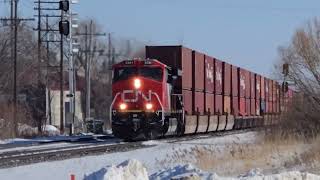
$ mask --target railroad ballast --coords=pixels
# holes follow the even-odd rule
[[[293,91],[289,89],[285,94],[281,91],[281,87],[277,82],[245,69],[232,65],[200,52],[181,46],[146,46],[146,59],[125,60],[113,66],[113,82],[112,89],[113,101],[110,108],[113,132],[115,136],[128,140],[141,139],[150,139],[168,135],[180,135],[246,128],[273,124],[277,123],[281,112],[285,111],[288,104],[293,96]]]

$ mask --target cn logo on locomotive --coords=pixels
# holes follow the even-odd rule
[[[137,102],[140,96],[143,100],[147,101],[151,101],[152,93],[152,92],[150,89],[147,94],[144,94],[142,91],[138,90],[124,90],[121,95],[121,98],[123,102]]]

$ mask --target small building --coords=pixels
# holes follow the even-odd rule
[[[82,129],[84,124],[84,111],[82,105],[82,97],[84,94],[84,90],[85,78],[77,76],[76,81],[75,104],[75,113],[74,118],[70,111],[70,97],[66,97],[69,93],[68,77],[68,73],[66,71],[64,74],[63,95],[63,118],[64,127],[69,127],[70,124],[73,123],[76,129]],[[51,76],[48,81],[48,85],[46,88],[46,110],[47,124],[55,126],[59,128],[61,127],[60,104],[60,78],[59,74],[55,74],[55,76]]]

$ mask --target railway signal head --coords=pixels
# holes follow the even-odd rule
[[[282,88],[283,92],[286,92],[284,93],[288,92],[289,88],[289,86],[288,82],[283,82]]]
[[[68,36],[70,32],[70,22],[66,20],[62,21],[60,21],[59,24],[59,30],[60,34],[62,34],[66,36]]]
[[[289,65],[290,64],[286,63],[284,64],[283,65],[283,73],[286,77],[289,73]]]
[[[61,0],[63,1],[59,1],[59,9],[63,11],[68,12],[69,10],[69,1],[67,0]]]

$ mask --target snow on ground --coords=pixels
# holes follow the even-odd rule
[[[272,158],[267,154],[262,153],[264,146],[260,146],[259,142],[261,137],[257,132],[246,132],[248,133],[237,134],[220,137],[211,137],[195,140],[170,143],[170,141],[158,140],[144,142],[143,144],[151,147],[126,152],[84,157],[52,162],[47,162],[6,169],[0,169],[0,179],[5,179],[16,180],[22,179],[26,180],[43,179],[49,180],[64,179],[68,179],[72,173],[75,175],[77,180],[85,177],[90,178],[97,176],[104,177],[106,173],[110,175],[132,172],[124,167],[131,164],[127,159],[135,159],[140,162],[146,169],[151,179],[162,179],[166,177],[185,175],[190,175],[206,177],[237,177],[242,173],[246,172],[251,169],[263,167],[263,173],[268,174],[282,173],[273,171],[264,171],[269,168],[279,169],[283,164],[273,162],[287,160],[286,158],[293,158],[295,151],[289,152],[285,149],[285,155],[275,151],[271,151]],[[135,162],[131,165],[136,168],[140,167],[139,163]],[[258,159],[264,155],[267,159]],[[244,173],[243,177],[250,177]],[[196,168],[204,169],[202,171]],[[281,169],[283,172],[287,169]],[[126,163],[120,164],[126,161]]]
[[[55,126],[50,125],[46,125],[42,128],[44,128],[44,134],[48,136],[55,136],[60,135],[60,130],[55,127]]]
[[[103,135],[84,134],[80,134],[82,135],[67,136],[61,135],[48,136],[33,138],[29,139],[17,138],[10,139],[0,140],[0,145],[30,145],[38,143],[42,143],[59,142],[66,141],[71,142],[69,141],[74,142],[80,139],[93,139],[98,138],[101,136],[105,136]],[[119,141],[119,139],[112,139],[115,141]]]
[[[146,169],[141,162],[140,162],[136,160],[128,160],[116,166],[108,166],[99,170],[88,175],[85,175],[84,179],[87,180],[148,180],[148,174]]]
[[[20,147],[8,148],[0,149],[0,154],[3,153],[8,152],[19,151],[36,150],[44,150],[48,149],[50,150],[51,148],[55,148],[70,147],[79,146],[80,144],[61,143],[55,143],[53,144],[46,144],[38,146],[34,146]]]
[[[153,174],[148,177],[147,169],[140,161],[134,160],[128,160],[116,166],[108,166],[90,174],[85,175],[84,180],[137,180],[160,180],[167,179],[173,180],[188,179],[186,178],[195,179],[221,180],[232,179],[253,180],[276,179],[284,179],[307,180],[315,180],[320,179],[320,176],[312,174],[295,171],[290,172],[286,172],[278,174],[265,175],[261,173],[259,169],[254,169],[250,171],[243,175],[234,178],[230,177],[221,177],[215,173],[211,173],[203,171],[195,167],[190,164],[182,165],[177,165],[177,166],[161,170]]]

